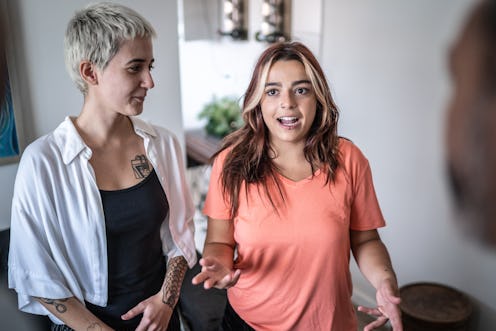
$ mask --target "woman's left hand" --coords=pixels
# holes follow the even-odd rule
[[[169,305],[163,303],[161,294],[160,292],[155,295],[141,302],[125,314],[120,317],[124,320],[128,320],[140,314],[143,314],[141,321],[135,331],[165,331],[167,328],[173,311]]]
[[[378,328],[384,325],[389,320],[394,331],[403,331],[403,328],[401,318],[401,312],[399,306],[401,300],[399,296],[397,295],[398,291],[396,283],[391,280],[384,280],[377,289],[376,296],[377,304],[377,308],[371,308],[360,306],[359,305],[358,310],[366,313],[377,318],[376,320],[365,326],[364,331],[370,331]]]

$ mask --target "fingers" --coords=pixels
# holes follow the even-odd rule
[[[396,305],[392,306],[388,305],[389,306],[387,310],[386,311],[386,307],[379,306],[378,308],[382,313],[385,317],[389,319],[392,327],[394,331],[401,331],[403,330],[401,318],[401,313],[400,308]]]
[[[192,282],[193,285],[197,285],[203,282],[208,279],[208,274],[204,272],[200,272],[200,273],[193,277]]]
[[[391,288],[387,288],[382,291],[382,293],[384,298],[393,304],[397,305],[400,304],[401,300],[401,298],[397,295],[395,293],[393,289]]]
[[[138,315],[143,313],[144,311],[145,306],[140,302],[140,303],[131,309],[123,315],[120,317],[124,320],[128,320],[133,318]]]
[[[207,268],[215,267],[218,263],[218,262],[215,258],[209,257],[205,257],[200,259],[199,263],[202,267]]]
[[[366,325],[363,330],[366,331],[370,331],[380,327],[384,325],[388,320],[388,318],[384,316],[380,316],[382,317],[379,317],[374,321]]]
[[[219,281],[217,282],[216,283],[214,286],[219,289],[223,289],[228,288],[234,285],[236,282],[233,277],[233,275],[234,274],[230,273],[226,275]]]
[[[394,331],[403,331],[403,328],[400,314],[396,314],[398,315],[391,316],[390,319],[390,323]]]
[[[235,285],[239,279],[241,274],[241,270],[240,269],[236,269],[232,277],[232,279],[229,285],[231,287]]]
[[[362,306],[358,306],[358,310],[372,316],[377,317],[381,316],[383,315],[381,311],[377,308],[371,308]]]
[[[145,319],[143,318],[140,323],[135,330],[136,331],[140,331],[163,330],[165,331],[166,329],[166,325],[165,327],[161,326],[157,323],[153,323],[151,320]]]
[[[400,304],[401,300],[401,299],[397,293],[399,293],[393,283],[388,282],[386,283],[382,283],[384,284],[379,290],[382,295],[384,299],[390,302],[395,305],[396,305]]]

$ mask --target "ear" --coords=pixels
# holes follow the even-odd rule
[[[98,83],[98,77],[97,70],[96,66],[92,63],[86,60],[80,62],[79,68],[79,72],[82,79],[89,85],[97,85]]]

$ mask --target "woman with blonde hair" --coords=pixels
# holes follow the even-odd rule
[[[65,45],[66,64],[71,76],[85,98],[79,116],[69,116],[52,132],[38,139],[26,148],[20,162],[15,184],[12,208],[11,241],[9,260],[9,286],[17,291],[20,309],[26,312],[50,316],[53,330],[181,330],[176,307],[184,275],[188,267],[195,265],[196,255],[193,234],[194,209],[185,179],[183,158],[178,140],[167,130],[136,117],[142,113],[148,91],[155,86],[151,73],[154,63],[152,38],[155,34],[153,27],[140,15],[130,8],[113,3],[95,3],[77,12],[67,26]]]

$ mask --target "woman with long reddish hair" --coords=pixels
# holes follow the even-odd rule
[[[398,285],[387,250],[376,229],[386,225],[375,194],[369,163],[355,144],[337,135],[338,111],[319,63],[307,47],[299,42],[273,44],[263,52],[257,62],[244,99],[243,110],[244,126],[226,138],[220,150],[214,157],[211,179],[203,213],[208,216],[208,227],[200,273],[193,280],[194,284],[204,283],[204,287],[228,288],[229,302],[224,320],[223,330],[320,330],[353,331],[357,329],[356,315],[351,301],[352,287],[349,267],[350,249],[364,275],[377,290],[377,308],[360,308],[378,318],[365,328],[371,330],[390,320],[394,330],[402,330],[399,307]]]

